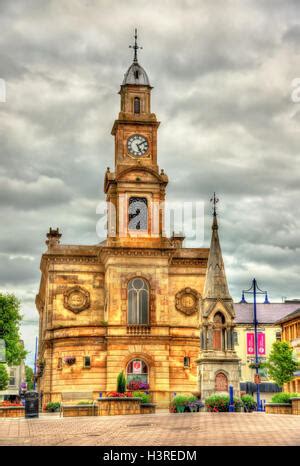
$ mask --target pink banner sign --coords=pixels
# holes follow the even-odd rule
[[[263,333],[258,333],[258,354],[261,355],[265,355],[265,334]]]
[[[247,354],[254,355],[255,353],[255,340],[254,333],[247,333]],[[257,334],[258,342],[258,355],[265,355],[265,334],[261,332]]]
[[[255,344],[254,333],[247,333],[247,354],[251,354],[251,355],[255,354]]]

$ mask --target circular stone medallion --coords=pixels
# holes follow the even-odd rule
[[[64,295],[64,307],[69,310],[70,310],[75,313],[77,313],[86,309],[91,306],[90,305],[90,295],[88,291],[78,286],[75,286],[66,291]]]
[[[199,295],[197,291],[193,290],[190,288],[184,288],[184,289],[178,292],[175,297],[175,303],[176,309],[186,314],[186,315],[190,315],[197,311],[198,307],[199,299]]]

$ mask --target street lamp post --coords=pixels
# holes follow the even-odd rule
[[[34,390],[36,390],[36,386],[37,370],[37,361],[38,345],[38,337],[36,337],[35,345],[35,349],[34,364]]]
[[[258,369],[259,369],[258,348],[258,333],[257,329],[258,325],[257,316],[257,294],[261,294],[265,295],[265,299],[264,303],[267,304],[269,303],[268,298],[267,291],[262,291],[258,286],[255,277],[252,282],[252,286],[247,290],[243,290],[242,293],[243,299],[242,297],[242,302],[246,302],[244,296],[245,294],[249,294],[253,295],[253,321],[254,327],[255,349],[255,363],[256,381],[257,391],[256,389],[257,399],[257,411],[262,411],[261,403],[260,398],[260,385]]]

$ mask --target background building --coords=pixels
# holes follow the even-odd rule
[[[285,318],[289,314],[294,312],[300,305],[300,300],[292,301],[287,300],[282,303],[257,304],[258,336],[259,358],[261,362],[265,362],[269,355],[273,343],[277,340],[285,339],[282,333],[281,323],[280,319]],[[246,382],[254,382],[255,369],[250,367],[255,360],[254,335],[253,316],[253,304],[249,303],[235,303],[236,318],[235,339],[235,349],[241,361],[240,366],[240,373],[242,388],[244,391]],[[266,370],[262,368],[259,371],[262,383],[262,399],[269,400],[272,396],[273,392],[278,390],[273,381],[268,379]]]
[[[282,330],[282,340],[289,342],[294,349],[294,353],[300,363],[300,300],[298,303],[298,308],[276,322],[276,325],[280,325]],[[285,391],[291,392],[295,393],[296,392],[300,393],[300,371],[298,370],[295,374],[295,378],[290,382],[284,385]]]
[[[6,390],[0,391],[0,400],[13,400],[17,396],[19,396],[20,392],[21,383],[25,381],[26,377],[25,372],[25,360],[20,365],[16,366],[8,366],[6,365],[9,376],[9,382],[8,386]]]

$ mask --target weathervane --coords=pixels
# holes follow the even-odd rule
[[[137,50],[139,49],[143,49],[143,47],[138,46],[137,43],[137,29],[135,29],[135,33],[134,37],[135,39],[135,43],[134,45],[130,45],[129,48],[133,48],[134,50],[134,60],[132,61],[136,62],[138,61],[137,58]]]
[[[216,205],[219,201],[220,200],[216,197],[216,193],[214,192],[213,196],[210,200],[210,201],[213,205],[213,215],[215,216],[217,215],[216,210]]]

